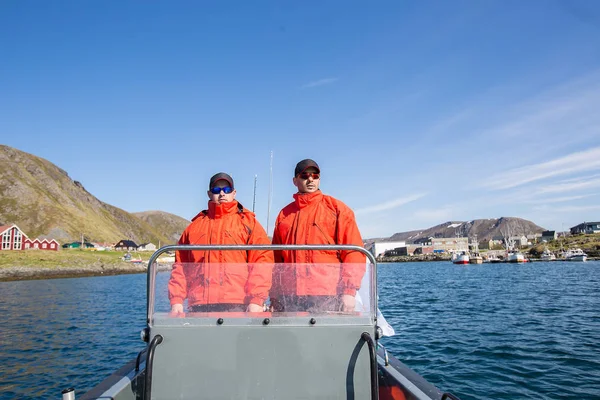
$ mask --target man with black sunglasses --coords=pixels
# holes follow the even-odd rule
[[[276,265],[273,271],[273,284],[270,294],[273,311],[355,311],[355,297],[366,269],[366,257],[357,251],[296,250],[294,251],[274,251]],[[320,168],[314,160],[306,159],[297,163],[294,173],[293,183],[299,191],[293,195],[294,201],[281,210],[276,220],[272,244],[320,244],[328,245],[341,244],[363,246],[363,242],[352,210],[342,202],[330,196],[323,194],[320,189]],[[304,264],[302,267],[287,265],[281,263],[293,263]]]
[[[186,251],[176,251],[176,259],[168,285],[171,312],[175,314],[184,313],[183,303],[186,298],[190,312],[246,311],[251,312],[262,312],[271,285],[273,261],[273,251],[256,250],[248,251]],[[184,231],[178,244],[210,244],[217,245],[250,244],[269,244],[270,242],[264,229],[256,219],[255,214],[245,208],[235,199],[236,193],[232,176],[222,172],[211,177],[207,193],[209,198],[208,209],[201,212],[193,218],[191,223]]]

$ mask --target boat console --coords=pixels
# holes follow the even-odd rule
[[[442,392],[376,345],[382,331],[377,327],[377,271],[375,258],[362,247],[347,245],[177,245],[160,248],[149,260],[147,275],[147,325],[142,331],[142,338],[147,344],[138,357],[81,398],[86,399],[143,399],[147,400],[196,399],[456,399],[453,395]],[[169,273],[158,273],[156,259],[167,251],[195,251],[293,250],[356,251],[365,254],[366,264],[255,264],[250,268],[268,268],[272,273],[274,285],[298,275],[319,281],[318,276],[340,276],[341,271],[365,271],[354,309],[342,308],[337,295],[329,299],[320,296],[316,302],[291,296],[276,306],[268,301],[262,312],[249,312],[244,309],[216,310],[199,308],[184,304],[184,313],[172,313],[168,295]],[[202,296],[209,298],[216,296],[209,288],[221,285],[229,279],[237,279],[236,274],[248,274],[248,264],[203,264],[182,266],[193,271],[202,270],[197,279],[204,279]],[[206,276],[219,276],[215,282]]]

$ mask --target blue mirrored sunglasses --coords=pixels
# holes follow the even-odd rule
[[[233,189],[232,187],[228,186],[222,187],[218,187],[216,186],[210,189],[210,191],[211,193],[216,194],[220,194],[222,190],[225,194],[229,194],[232,193]]]

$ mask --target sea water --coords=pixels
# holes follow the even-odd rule
[[[380,341],[388,351],[442,390],[449,391],[463,399],[600,399],[600,262],[574,263],[560,262],[512,264],[455,265],[449,262],[379,264],[378,272],[380,309],[398,334]],[[61,389],[73,386],[79,396],[136,356],[143,346],[138,334],[145,324],[146,302],[146,275],[140,274],[102,277],[8,282],[0,282],[0,310],[2,317],[0,328],[0,399],[41,399],[60,398]]]

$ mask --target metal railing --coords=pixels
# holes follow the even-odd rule
[[[150,324],[152,315],[154,314],[155,292],[155,285],[157,269],[156,261],[161,254],[170,251],[193,250],[216,251],[231,251],[240,250],[244,251],[257,250],[266,250],[270,251],[281,250],[315,250],[356,251],[364,254],[373,266],[371,269],[371,281],[372,299],[374,302],[373,310],[377,311],[377,273],[376,260],[372,253],[362,247],[354,245],[170,245],[159,248],[149,259],[147,273],[147,323]],[[376,323],[376,311],[373,317]]]

